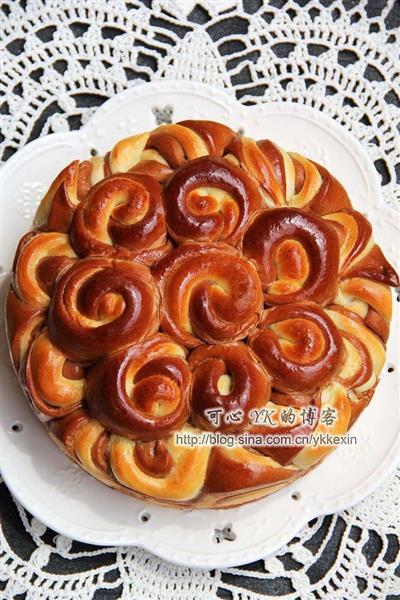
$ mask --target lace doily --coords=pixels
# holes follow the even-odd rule
[[[381,176],[384,201],[396,203],[396,178],[399,174],[398,95],[399,69],[396,60],[399,48],[398,37],[399,6],[394,2],[325,1],[316,2],[273,0],[267,3],[260,0],[176,1],[69,0],[7,0],[2,3],[3,87],[1,156],[4,160],[39,135],[79,128],[104,100],[136,82],[158,79],[191,79],[226,88],[244,104],[287,99],[316,107],[339,121],[363,143]],[[93,548],[55,534],[11,500],[3,483],[0,487],[0,598],[12,599],[22,593],[28,599],[104,598],[198,600],[216,597],[252,600],[266,595],[303,600],[394,599],[400,591],[399,566],[399,472],[366,501],[337,515],[314,520],[275,556],[244,567],[213,572],[176,567],[135,548]],[[154,115],[162,122],[172,118],[168,106]]]

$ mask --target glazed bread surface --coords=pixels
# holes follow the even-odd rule
[[[6,311],[9,346],[15,370],[32,406],[59,447],[88,473],[119,491],[172,506],[227,507],[255,500],[287,485],[316,465],[333,448],[326,445],[191,445],[178,443],[176,433],[193,437],[211,433],[232,435],[286,435],[293,441],[300,435],[345,434],[372,398],[383,367],[391,315],[391,286],[399,286],[399,278],[373,239],[371,224],[351,203],[342,185],[322,166],[298,154],[287,152],[271,141],[246,138],[217,122],[189,120],[123,139],[105,156],[70,163],[55,179],[39,206],[33,228],[20,241],[16,252]]]

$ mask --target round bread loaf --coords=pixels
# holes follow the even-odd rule
[[[91,475],[122,492],[174,506],[227,507],[258,499],[288,484],[318,463],[333,448],[295,443],[301,436],[325,434],[344,435],[372,398],[384,363],[391,313],[391,286],[399,286],[398,276],[373,240],[370,222],[353,208],[344,187],[322,166],[298,154],[288,153],[269,140],[256,141],[239,135],[224,125],[209,121],[185,121],[121,140],[107,155],[69,164],[56,178],[39,206],[33,229],[22,238],[15,254],[13,282],[7,298],[7,331],[12,360],[22,386],[39,417],[62,450]],[[212,434],[227,435],[236,445],[212,445]],[[286,437],[282,445],[255,442],[270,435]],[[177,434],[200,443],[179,443]]]

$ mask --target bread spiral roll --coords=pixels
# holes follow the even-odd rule
[[[399,282],[397,274],[384,256],[380,248],[374,243],[371,225],[363,215],[352,209],[347,209],[337,213],[328,214],[325,218],[334,225],[338,233],[341,245],[340,275],[338,292],[334,302],[358,315],[363,319],[365,324],[385,342],[387,341],[392,310],[391,293],[388,286],[397,286]]]
[[[333,225],[338,235],[340,244],[340,262],[339,269],[340,273],[344,273],[349,266],[356,260],[363,256],[366,250],[371,248],[371,241],[372,227],[368,220],[360,213],[352,209],[344,209],[339,212],[331,213],[325,216],[324,220]]]
[[[109,454],[110,436],[108,432],[101,426],[99,422],[92,418],[86,409],[79,408],[61,418],[52,420],[49,424],[49,433],[57,443],[61,446],[62,450],[72,458],[89,473],[101,481],[110,485],[110,479],[112,475],[109,463]]]
[[[42,415],[55,418],[64,416],[79,407],[85,397],[85,374],[82,368],[68,359],[49,339],[48,335],[44,332],[35,338],[28,352],[25,369],[25,378],[29,396],[37,410]]]
[[[274,388],[282,392],[288,392],[311,393],[318,389],[334,377],[343,363],[343,342],[333,320],[320,307],[313,303],[303,302],[271,308],[264,313],[259,330],[250,338],[250,346],[262,362],[268,372],[272,377],[272,384]]]
[[[161,313],[161,326],[164,331],[188,347],[194,347],[204,341],[212,343],[242,340],[252,330],[257,323],[262,306],[262,294],[260,282],[254,267],[242,258],[230,245],[221,244],[189,244],[180,246],[154,267],[153,274],[160,288],[162,298]]]
[[[11,287],[7,294],[6,305],[6,327],[11,357],[15,369],[18,373],[21,364],[35,336],[35,332],[40,331],[41,326],[45,320],[45,312],[41,309],[21,301],[18,296]]]
[[[346,192],[339,182],[323,167],[299,154],[287,152],[269,140],[262,140],[256,141],[246,137],[235,137],[225,150],[225,157],[241,167],[247,172],[259,183],[266,202],[271,208],[283,205],[298,208],[310,208],[317,214],[322,215],[346,208],[350,208],[351,204]]]
[[[199,121],[187,120],[174,124],[162,125],[151,132],[146,144],[146,149],[141,158],[150,158],[167,163],[171,167],[175,169],[186,161],[190,161],[199,157],[210,155],[220,156],[224,150],[225,146],[234,138],[235,134],[231,129],[223,125],[215,123],[211,121]]]
[[[293,482],[322,460],[333,447],[317,441],[320,434],[345,435],[372,398],[384,368],[392,309],[391,287],[400,286],[398,275],[377,245],[368,218],[354,209],[343,186],[326,168],[267,139],[255,140],[238,134],[224,124],[203,120],[186,120],[120,139],[107,154],[68,164],[54,180],[38,208],[33,230],[24,235],[17,247],[6,305],[7,336],[14,369],[33,409],[61,449],[84,470],[108,486],[141,499],[178,507],[226,508],[257,500]]]
[[[34,232],[21,239],[15,263],[15,286],[18,296],[27,303],[38,308],[44,308],[48,306],[56,278],[63,269],[73,263],[76,256],[71,246],[67,235],[55,232]]]
[[[73,161],[55,178],[48,191],[42,200],[35,216],[34,225],[45,229],[49,231],[57,231],[63,233],[68,233],[73,217],[75,208],[79,201],[79,190],[80,168],[79,161]]]
[[[195,349],[190,356],[189,363],[193,371],[193,379],[191,397],[192,418],[195,424],[204,429],[232,432],[241,430],[248,425],[249,415],[252,409],[263,406],[269,400],[270,390],[270,382],[267,373],[263,370],[254,356],[244,343],[239,343],[227,345],[220,344],[209,346],[203,345]],[[204,410],[223,409],[223,414],[240,411],[240,418],[236,421],[229,422],[222,420],[219,426],[214,425],[205,415]]]
[[[148,467],[143,468],[143,462],[136,460],[138,444],[128,439],[117,436],[112,436],[110,447],[110,460],[113,473],[118,482],[128,488],[156,499],[173,501],[182,503],[191,500],[195,501],[204,486],[207,471],[208,459],[211,449],[205,446],[189,447],[177,446],[173,436],[166,439],[165,444],[165,450],[170,457],[171,468],[167,472],[164,468],[162,473],[149,473]],[[196,431],[188,425],[184,425],[181,433]]]
[[[346,350],[343,368],[339,375],[339,380],[348,388],[348,397],[352,401],[353,417],[357,416],[362,406],[369,402],[385,362],[385,348],[382,341],[363,321],[358,315],[339,306],[334,305],[325,310],[342,334]]]
[[[187,448],[175,445],[173,436],[163,442],[159,440],[155,442],[136,442],[125,437],[116,435],[109,435],[103,427],[84,410],[77,410],[67,416],[52,423],[50,427],[51,434],[67,453],[87,471],[96,477],[119,489],[155,499],[180,503],[185,503],[196,498],[204,486],[210,449],[206,447]],[[195,432],[195,428],[185,425],[183,432]]]
[[[333,411],[334,417],[332,422],[319,418],[313,433],[316,439],[318,435],[328,433],[334,436],[344,435],[348,430],[351,419],[351,405],[347,395],[346,390],[339,382],[334,381],[321,390],[320,399],[320,415],[322,415],[324,410],[328,408]],[[301,469],[307,469],[318,463],[324,456],[333,450],[333,446],[320,444],[314,447],[309,445],[304,447],[293,459],[293,465]]]
[[[185,350],[163,334],[159,334],[139,344],[108,356],[90,369],[87,378],[87,401],[91,414],[111,432],[134,439],[145,440],[156,440],[171,434],[175,430],[179,430],[186,421],[189,414],[188,400],[191,377],[185,358]]]
[[[339,239],[334,229],[318,216],[295,209],[280,208],[261,211],[249,225],[243,237],[243,256],[255,262],[264,290],[266,304],[279,304],[295,302],[302,300],[312,300],[324,305],[333,300],[337,292],[339,261]]]
[[[79,256],[102,255],[124,258],[138,258],[150,263],[162,256],[172,245],[166,241],[166,226],[159,184],[152,176],[126,173],[113,175],[104,179],[91,188],[86,197],[76,209],[71,233],[72,244]]]
[[[169,232],[175,241],[179,242],[188,241],[207,242],[224,241],[235,244],[238,240],[251,214],[262,207],[262,198],[253,180],[242,171],[230,163],[219,158],[207,156],[193,160],[181,166],[167,182],[164,189],[165,208]]]
[[[147,335],[156,331],[158,324],[158,294],[149,270],[144,265],[135,262],[95,257],[81,260],[64,273],[57,283],[49,310],[48,323],[49,337],[71,359],[87,364],[107,354],[141,341]]]
[[[148,173],[163,181],[179,166],[186,162],[206,155],[221,156],[229,142],[235,137],[235,133],[228,127],[211,121],[202,121],[186,120],[175,124],[161,125],[149,133],[145,133],[122,139],[114,147],[111,152],[104,157],[96,157],[85,164],[86,178],[86,189],[104,177],[114,173],[129,172]]]

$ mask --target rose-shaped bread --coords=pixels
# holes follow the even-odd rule
[[[333,379],[343,362],[343,355],[342,338],[333,321],[320,307],[310,302],[303,302],[271,308],[265,312],[260,321],[258,330],[249,340],[250,345],[272,377],[272,384],[275,389],[281,392],[311,393]]]
[[[172,245],[166,241],[166,227],[160,187],[155,179],[147,175],[126,173],[113,175],[104,179],[91,188],[85,198],[76,209],[71,230],[72,245],[80,255],[103,255],[124,258],[140,258],[146,262],[151,263],[162,256]]]
[[[171,236],[176,242],[193,241],[209,242],[224,241],[234,244],[238,241],[251,214],[262,207],[262,197],[252,179],[240,169],[223,159],[207,156],[189,162],[179,169],[175,173],[167,182],[164,189],[165,207],[168,228]]]
[[[309,299],[324,305],[335,298],[338,282],[339,258],[339,239],[334,229],[329,223],[317,216],[297,209],[279,208],[260,212],[249,225],[243,238],[243,255],[255,263],[263,286],[266,303],[271,305],[294,302]]]
[[[85,364],[107,354],[143,340],[145,336],[154,332],[158,326],[158,294],[150,272],[143,264],[133,261],[100,258],[96,257],[80,260],[60,276],[49,308],[48,319],[49,338],[70,358]]]
[[[189,415],[188,399],[189,397],[190,371],[185,359],[185,350],[162,333],[149,338],[144,342],[108,356],[90,369],[87,378],[87,401],[91,414],[110,431],[133,439],[146,440],[155,440],[163,438],[182,427]]]
[[[257,323],[262,306],[262,294],[260,282],[255,269],[248,261],[244,260],[234,248],[224,243],[218,244],[185,244],[174,250],[154,267],[153,274],[160,288],[162,300],[161,307],[161,322],[163,330],[188,347],[194,347],[204,340],[211,343],[235,341],[245,338]]]
[[[271,140],[252,140],[217,122],[188,120],[122,139],[106,155],[68,164],[51,184],[38,209],[33,229],[22,237],[16,251],[6,309],[7,334],[14,368],[32,407],[60,448],[89,474],[120,492],[177,507],[224,508],[259,499],[302,476],[332,451],[332,446],[307,444],[306,435],[344,435],[372,399],[385,362],[385,346],[389,336],[392,305],[390,286],[399,286],[398,276],[374,241],[370,222],[353,207],[344,188],[326,168],[296,153],[288,153]]]
[[[191,397],[192,419],[200,428],[232,432],[245,428],[249,422],[249,413],[254,409],[263,407],[270,397],[270,381],[268,376],[249,349],[243,343],[229,344],[203,345],[195,349],[191,354],[189,364],[192,368],[193,378]],[[240,420],[228,422],[223,419],[219,426],[214,426],[205,416],[204,411],[209,411],[215,409],[223,409],[224,413],[240,411],[241,415]]]

